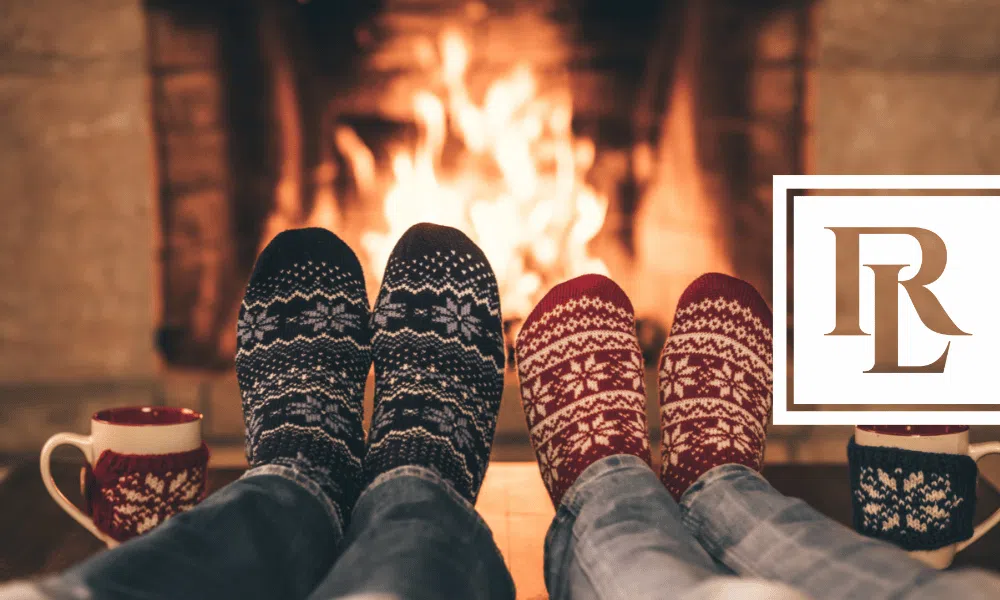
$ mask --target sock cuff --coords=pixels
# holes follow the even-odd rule
[[[291,467],[313,480],[326,490],[332,501],[349,506],[353,504],[360,489],[361,453],[361,431],[359,423],[357,431],[336,439],[318,428],[311,430],[294,427],[286,431],[279,426],[263,431],[257,439],[253,454],[249,463],[252,468],[270,464],[283,464]]]
[[[933,550],[972,537],[976,499],[977,465],[970,456],[922,452],[895,448],[857,445],[853,435],[848,444],[848,451],[854,528],[863,535],[891,542],[907,550]]]
[[[369,447],[364,462],[363,490],[367,488],[381,475],[394,469],[405,466],[417,466],[431,470],[447,481],[457,493],[474,504],[479,492],[485,472],[470,470],[460,454],[445,441],[430,435],[424,435],[412,431],[405,434],[384,439],[376,446]]]

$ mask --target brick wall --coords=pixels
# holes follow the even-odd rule
[[[0,100],[6,113],[0,135],[0,174],[4,182],[0,242],[0,384],[148,377],[155,365],[148,329],[156,311],[150,241],[158,233],[154,213],[152,144],[145,91],[145,48],[140,5],[129,0],[103,0],[86,9],[71,1],[47,0],[6,5],[0,35]]]
[[[159,232],[155,212],[154,165],[146,88],[145,40],[142,8],[138,0],[105,0],[83,3],[65,0],[5,3],[0,31],[0,102],[6,109],[0,133],[0,177],[4,182],[0,236],[0,421],[0,451],[35,449],[54,431],[82,428],[95,406],[147,402],[158,364],[152,337],[156,316],[154,241]]]
[[[200,6],[154,1],[146,2],[150,84],[160,181],[158,192],[163,234],[159,253],[163,268],[159,289],[164,299],[159,344],[170,362],[212,367],[217,366],[217,338],[234,298],[235,259],[230,130],[223,38],[226,9],[222,3],[207,3]]]

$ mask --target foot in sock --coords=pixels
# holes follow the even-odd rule
[[[767,422],[770,416],[772,393],[772,314],[764,300],[750,284],[729,276],[714,273],[701,276],[688,287],[680,298],[671,331],[662,353],[659,366],[659,388],[662,440],[661,480],[675,499],[679,499],[695,480],[710,469],[723,464],[741,464],[759,471],[763,460]]]
[[[243,399],[247,458],[250,466],[282,465],[315,482],[334,505],[343,525],[359,492],[363,451],[362,406],[364,386],[370,366],[369,308],[361,266],[352,250],[328,230],[313,228],[285,231],[274,238],[257,259],[241,308],[238,325],[237,375]]]
[[[495,276],[483,252],[466,236],[456,229],[423,223],[411,227],[398,242],[389,259],[372,318],[372,347],[376,381],[375,405],[365,460],[365,482],[369,482],[379,475],[399,466],[415,465],[431,469],[444,478],[462,496],[474,503],[487,467],[503,388],[505,361],[499,295]]]
[[[554,504],[558,505],[564,494],[586,467],[603,458],[617,454],[630,454],[650,462],[644,381],[644,366],[637,338],[633,308],[625,293],[611,279],[598,275],[584,275],[556,286],[541,301],[526,320],[517,338],[516,354],[523,404],[532,443],[546,487]]]

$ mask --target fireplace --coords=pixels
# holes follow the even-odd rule
[[[501,282],[508,340],[535,301],[554,283],[584,272],[605,272],[621,283],[635,303],[646,362],[653,366],[682,288],[703,271],[724,271],[746,278],[770,297],[770,179],[773,174],[807,172],[814,127],[835,142],[817,155],[835,170],[858,151],[847,105],[868,106],[864,77],[819,96],[811,82],[817,73],[833,80],[873,69],[844,48],[870,20],[861,8],[840,7],[822,14],[810,0],[673,2],[389,0],[363,3],[328,0],[89,0],[81,4],[45,0],[11,10],[12,29],[0,31],[0,96],[18,108],[0,141],[7,191],[0,263],[5,285],[0,304],[0,452],[34,451],[55,430],[80,429],[96,407],[147,403],[191,406],[206,413],[206,436],[212,444],[240,443],[242,422],[232,365],[236,310],[256,253],[282,228],[317,225],[335,230],[357,250],[374,294],[387,252],[407,225],[425,219],[459,226],[484,247]],[[511,371],[498,425],[498,446],[510,457],[531,457],[516,385]],[[647,370],[651,413],[655,417],[655,370]],[[817,60],[816,45],[833,49],[829,64]],[[896,167],[904,152],[889,153],[885,164]]]
[[[363,234],[393,236],[385,208],[392,180],[391,156],[416,156],[427,130],[414,113],[415,91],[429,91],[428,105],[451,106],[440,77],[442,48],[459,48],[445,33],[455,31],[468,58],[464,80],[472,107],[482,107],[486,88],[525,66],[536,82],[531,99],[553,98],[562,148],[574,148],[570,193],[524,193],[526,198],[586,198],[573,245],[555,243],[556,252],[600,261],[636,301],[646,358],[653,361],[679,289],[703,269],[730,270],[770,294],[770,176],[778,173],[871,174],[986,174],[1000,172],[1000,118],[996,109],[1000,14],[992,0],[884,2],[836,0],[614,2],[387,0],[383,2],[184,0],[36,0],[7,3],[0,35],[0,99],[9,117],[0,126],[0,176],[4,182],[0,247],[0,453],[34,453],[54,431],[83,431],[96,408],[149,403],[197,407],[206,413],[206,434],[215,449],[239,444],[243,428],[231,356],[233,314],[256,252],[275,228],[306,222],[330,224],[364,254]],[[770,460],[843,460],[844,428],[773,427],[768,442]],[[441,153],[432,153],[438,185],[452,185],[470,171],[480,184],[502,181],[503,172],[452,129]],[[553,243],[518,232],[520,262],[541,280],[533,290],[503,301],[511,336],[516,332],[517,305],[574,269],[545,266]],[[531,458],[514,379],[509,376],[498,427],[498,446],[508,457]],[[365,255],[370,285],[378,281],[378,259]],[[506,187],[489,185],[472,199],[493,198]],[[370,152],[374,186],[360,176]],[[655,373],[649,369],[646,389],[654,393]],[[531,167],[547,173],[534,154]]]
[[[535,302],[555,283],[586,272],[602,272],[620,281],[635,302],[648,360],[654,360],[681,290],[702,271],[725,271],[744,277],[769,294],[770,175],[801,172],[809,3],[634,2],[624,11],[612,2],[466,2],[443,0],[366,3],[266,0],[253,3],[146,1],[162,234],[161,265],[162,316],[157,345],[168,366],[226,371],[232,365],[239,298],[257,252],[281,229],[312,225],[333,229],[358,251],[373,297],[386,259],[397,237],[413,222],[431,221],[460,227],[483,247],[498,276],[509,341]]]

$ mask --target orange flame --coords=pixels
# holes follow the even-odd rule
[[[467,233],[484,251],[497,275],[505,316],[526,316],[543,292],[556,282],[589,272],[608,274],[604,262],[590,255],[587,246],[602,228],[609,202],[584,180],[596,154],[592,140],[575,138],[571,130],[572,104],[568,94],[557,97],[541,97],[532,71],[522,64],[489,86],[481,103],[474,102],[466,83],[469,55],[465,39],[455,31],[446,31],[439,41],[441,94],[420,90],[411,99],[420,135],[414,148],[395,151],[391,157],[392,179],[382,201],[387,230],[365,232],[360,239],[369,260],[368,271],[380,279],[393,245],[407,228],[421,221],[453,226]],[[341,131],[339,145],[354,168],[371,164],[371,153],[350,134]],[[462,143],[456,169],[443,169],[442,160],[449,135]]]
[[[485,252],[498,278],[505,317],[525,317],[544,293],[558,282],[589,272],[608,274],[606,262],[591,255],[587,247],[603,227],[609,200],[585,180],[595,160],[594,142],[572,134],[572,101],[568,90],[542,94],[533,71],[523,63],[490,84],[477,104],[469,86],[470,49],[460,32],[448,29],[434,44],[426,40],[414,50],[420,64],[435,72],[433,90],[416,91],[410,100],[420,135],[414,147],[392,151],[388,181],[378,171],[374,152],[346,125],[333,128],[332,144],[347,160],[362,203],[380,202],[385,223],[374,223],[366,210],[342,216],[332,190],[337,167],[328,155],[316,171],[312,211],[306,215],[301,202],[301,157],[297,149],[301,139],[295,93],[285,55],[276,53],[276,107],[284,151],[274,210],[265,225],[262,247],[284,228],[309,225],[338,230],[363,220],[360,243],[371,292],[377,288],[393,245],[410,225],[426,221],[456,227],[468,234]],[[657,148],[642,146],[634,154],[637,177],[644,182],[643,198],[635,215],[636,256],[624,256],[612,246],[605,255],[633,300],[637,314],[669,324],[676,301],[687,283],[705,271],[733,272],[710,182],[703,178],[696,145],[694,75],[699,37],[687,36],[677,63],[674,87]]]

